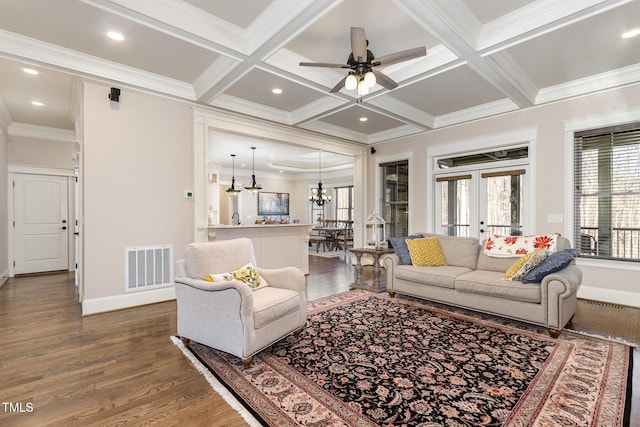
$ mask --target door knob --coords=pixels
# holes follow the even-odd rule
[[[64,226],[60,228],[63,230],[66,230],[67,228],[68,227]]]
[[[483,233],[486,231],[484,229],[480,229],[480,232]]]

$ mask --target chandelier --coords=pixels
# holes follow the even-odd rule
[[[256,183],[255,174],[255,151],[256,147],[251,147],[253,154],[253,158],[252,177],[252,181],[250,186],[245,186],[244,188],[250,192],[253,195],[257,194],[261,189],[262,191],[262,186]]]
[[[322,167],[321,164],[321,151],[319,151],[319,180],[317,189],[313,189],[309,196],[309,200],[311,203],[315,203],[319,206],[323,206],[331,201],[331,195],[326,194],[326,189],[322,189],[321,174]]]
[[[235,185],[235,154],[231,154],[232,160],[232,181],[231,186],[225,191],[231,196],[236,195],[240,193],[242,190],[241,188],[236,188]]]

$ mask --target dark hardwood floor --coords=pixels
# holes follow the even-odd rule
[[[234,426],[244,425],[242,418],[223,401],[168,338],[176,333],[175,302],[167,302],[108,313],[82,317],[76,298],[72,275],[64,273],[20,277],[9,280],[0,290],[0,332],[3,338],[0,354],[0,380],[1,390],[0,426],[71,426],[142,425]],[[580,301],[573,328],[613,335],[640,342],[640,309]],[[307,296],[311,300],[348,290],[352,277],[351,265],[342,258],[326,258],[311,256]]]

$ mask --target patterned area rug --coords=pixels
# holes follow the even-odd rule
[[[627,426],[631,391],[631,348],[627,345],[564,331],[558,340],[551,339],[544,330],[511,325],[439,309],[419,302],[356,290],[310,303],[307,327],[298,340],[291,336],[255,356],[251,369],[243,370],[240,359],[193,342],[188,349],[263,423],[270,426],[477,426]]]

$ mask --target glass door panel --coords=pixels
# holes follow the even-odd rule
[[[527,213],[523,205],[528,188],[525,169],[516,169],[512,167],[508,169],[490,169],[474,170],[464,174],[436,177],[436,205],[435,220],[437,233],[453,236],[470,236],[477,237],[482,241],[489,235],[499,235],[503,236],[520,235],[527,231]]]

